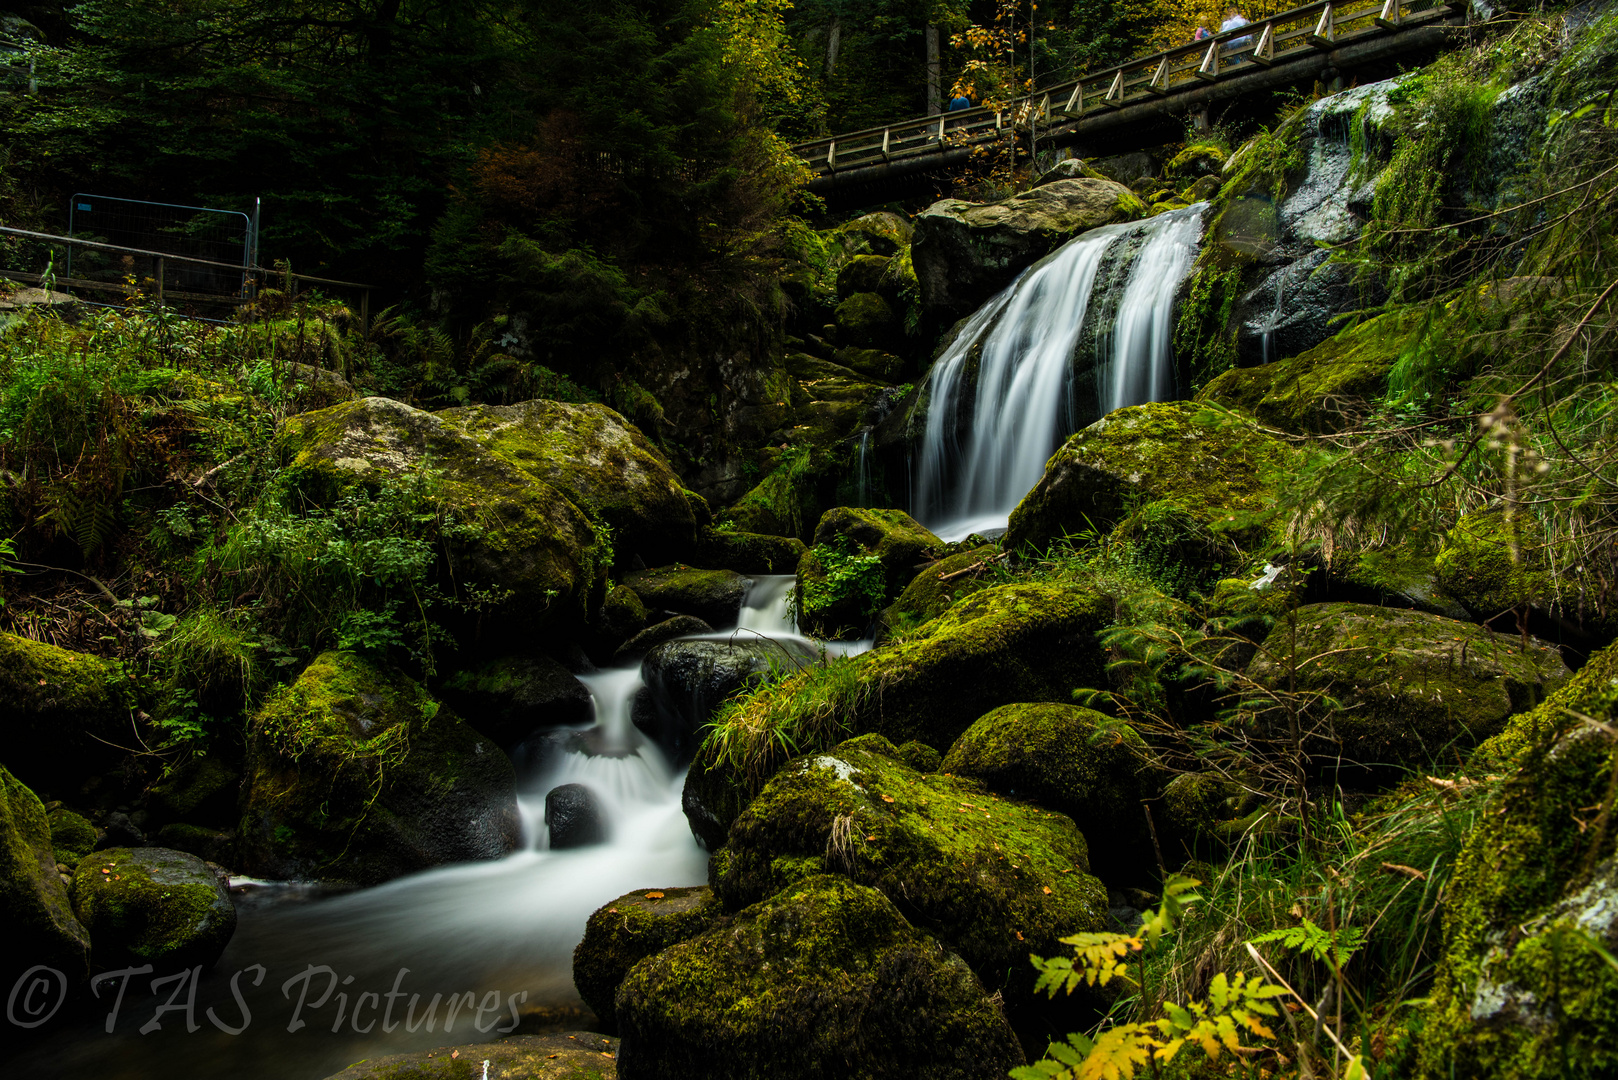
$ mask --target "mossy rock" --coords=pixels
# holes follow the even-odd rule
[[[821,637],[857,636],[912,577],[916,564],[932,557],[944,544],[902,510],[839,507],[827,511],[816,526],[813,545],[798,563],[797,606],[800,627],[806,632]]]
[[[599,663],[608,663],[615,651],[646,627],[649,614],[639,595],[627,586],[619,584],[609,591],[601,606],[590,618],[587,649],[592,659]]]
[[[1146,744],[1134,730],[1091,710],[1060,703],[1007,704],[978,719],[950,748],[938,771],[975,779],[1001,795],[1033,802],[1071,817],[1088,838],[1090,859],[1096,874],[1113,885],[1143,881],[1157,872],[1156,860],[1140,805],[1142,798],[1156,795],[1156,778],[1148,765]]]
[[[1161,501],[1175,503],[1202,524],[1254,541],[1269,533],[1257,518],[1273,505],[1276,480],[1292,454],[1283,443],[1237,415],[1215,411],[1187,402],[1142,405],[1119,409],[1072,436],[1051,458],[1041,479],[1012,512],[1003,547],[1007,551],[1042,550],[1054,542],[1093,528],[1108,529],[1122,521],[1132,506]]]
[[[709,880],[729,910],[753,903],[813,873],[835,872],[882,890],[912,923],[961,955],[991,990],[1002,991],[1019,1027],[1037,1013],[1028,953],[1049,956],[1061,953],[1060,936],[1101,928],[1108,912],[1105,887],[1092,875],[1084,835],[1066,815],[997,797],[974,781],[918,772],[902,762],[891,741],[868,734],[824,752],[797,759],[780,769],[732,826],[727,843],[712,858]]]
[[[580,996],[595,1014],[604,1032],[616,1032],[615,996],[627,973],[640,961],[706,930],[723,914],[719,904],[708,887],[680,888],[642,889],[620,897],[596,910],[590,917],[583,938],[573,953],[573,979]]]
[[[802,540],[792,537],[714,529],[706,529],[699,540],[696,562],[702,566],[727,569],[743,574],[785,574],[794,572],[799,560],[807,549]]]
[[[295,682],[274,693],[251,720],[248,736],[248,777],[240,835],[243,870],[271,878],[314,878],[369,885],[443,863],[500,857],[516,844],[518,828],[513,768],[505,754],[401,672],[349,652],[326,652],[315,658]]]
[[[1357,324],[1298,355],[1253,367],[1233,368],[1216,377],[1198,394],[1197,400],[1244,411],[1266,425],[1296,434],[1335,433],[1357,422],[1387,391],[1387,377],[1399,355],[1400,337],[1410,329],[1402,317],[1391,313]]]
[[[908,922],[883,893],[834,875],[812,876],[739,912],[731,921],[636,964],[620,988],[615,1006],[623,1039],[619,1074],[626,1078],[702,1077],[706,1080],[806,1080],[834,1076],[895,1080],[924,1076],[932,1080],[997,1080],[1024,1060],[1004,1016],[965,963]]]
[[[288,415],[325,408],[352,400],[356,396],[353,387],[340,372],[302,363],[293,362],[283,365],[281,389]]]
[[[1386,606],[1405,607],[1453,619],[1469,620],[1473,615],[1440,584],[1434,555],[1404,544],[1352,553],[1334,559],[1328,571],[1333,597],[1375,603]]]
[[[234,865],[236,852],[236,833],[183,823],[170,823],[158,829],[154,837],[157,846],[191,854],[205,861],[223,865]]]
[[[5,969],[14,978],[35,964],[43,964],[64,972],[74,981],[88,974],[90,939],[85,927],[79,923],[56,867],[59,859],[52,845],[52,829],[43,805],[33,791],[0,765],[0,918],[5,919],[8,955],[12,956]]]
[[[650,610],[660,609],[699,618],[717,630],[735,626],[747,592],[747,579],[730,569],[697,569],[682,564],[639,571],[625,576],[624,583],[632,588]]]
[[[471,727],[508,750],[541,728],[589,724],[593,718],[593,703],[588,689],[558,661],[542,653],[496,659],[469,670],[458,671],[439,687],[443,700],[461,716],[472,717]]]
[[[290,418],[278,434],[278,445],[288,463],[287,476],[309,499],[328,502],[349,485],[374,485],[409,474],[431,472],[438,504],[473,528],[450,543],[448,553],[457,581],[506,590],[509,596],[485,617],[490,632],[574,631],[584,622],[591,599],[604,583],[613,550],[604,530],[557,488],[448,419],[385,398],[371,397]]]
[[[1182,178],[1216,176],[1221,172],[1226,160],[1226,151],[1216,144],[1199,143],[1188,145],[1172,158],[1164,167],[1163,172],[1166,177]]]
[[[1512,720],[1507,730],[1480,749],[1473,766],[1505,772],[1505,779],[1472,814],[1477,824],[1467,836],[1446,889],[1443,951],[1420,1039],[1420,1077],[1507,1076],[1534,1079],[1570,1076],[1605,1076],[1618,1071],[1618,1037],[1611,1020],[1618,1008],[1618,975],[1591,945],[1618,950],[1618,926],[1610,915],[1618,906],[1618,863],[1613,854],[1614,830],[1594,828],[1595,810],[1605,804],[1618,753],[1610,737],[1567,714],[1567,709],[1609,725],[1618,724],[1618,647],[1610,646],[1593,657],[1570,682],[1535,709]]]
[[[187,758],[173,772],[149,789],[147,801],[149,814],[155,816],[159,823],[174,821],[233,823],[236,817],[242,777],[241,772],[217,753]]]
[[[891,261],[891,257],[872,255],[856,255],[843,264],[837,273],[836,286],[839,299],[845,299],[857,293],[877,293],[879,284]]]
[[[578,1031],[544,1035],[514,1035],[496,1040],[365,1059],[329,1076],[325,1080],[613,1080],[616,1076],[618,1041],[595,1032]],[[508,1017],[494,1021],[502,1026],[509,1023]],[[490,1062],[486,1072],[482,1062]]]
[[[76,867],[70,892],[76,916],[92,937],[95,967],[106,970],[133,964],[151,964],[162,973],[197,965],[212,967],[236,930],[237,913],[218,875],[198,857],[168,848],[110,848],[83,860]]]
[[[1571,675],[1556,648],[1545,643],[1492,632],[1476,625],[1415,611],[1331,602],[1297,609],[1296,671],[1288,671],[1290,626],[1278,621],[1247,673],[1261,685],[1281,692],[1294,680],[1299,692],[1329,694],[1339,707],[1309,706],[1309,716],[1329,720],[1339,743],[1314,746],[1325,759],[1374,768],[1430,768],[1450,758],[1450,747],[1469,748],[1501,730],[1508,718],[1541,702]],[[1277,709],[1259,722],[1274,731],[1283,721]]]
[[[1543,564],[1535,527],[1525,521],[1510,522],[1502,510],[1494,509],[1463,516],[1447,534],[1445,545],[1434,561],[1439,584],[1477,618],[1490,621],[1519,607],[1546,604],[1554,598],[1556,590],[1552,576]]]
[[[649,626],[637,634],[617,650],[612,657],[611,666],[620,667],[640,661],[646,654],[660,645],[678,638],[714,633],[714,628],[701,619],[686,614],[667,619]]]
[[[897,752],[899,759],[916,771],[922,773],[939,772],[944,756],[935,748],[917,740],[911,740],[897,747]]]
[[[535,400],[508,406],[477,405],[443,410],[436,414],[478,441],[488,452],[557,490],[593,519],[611,527],[613,549],[621,565],[637,554],[650,566],[690,557],[695,545],[697,525],[693,508],[679,478],[662,454],[638,428],[604,405]]]
[[[0,632],[0,731],[4,736],[5,763],[23,782],[48,793],[65,795],[77,790],[84,780],[113,766],[123,754],[115,748],[130,742],[130,681],[116,662]]]
[[[987,574],[987,560],[997,552],[994,544],[986,544],[968,551],[958,552],[920,570],[892,603],[882,612],[881,623],[884,634],[913,627],[942,615],[956,600],[990,586],[994,579]],[[980,571],[962,573],[974,567],[982,567]]]
[[[1168,866],[1173,867],[1183,859],[1222,853],[1230,842],[1240,836],[1244,816],[1250,809],[1251,796],[1239,785],[1214,773],[1181,773],[1166,784],[1157,803],[1154,820]]]
[[[897,314],[886,299],[874,292],[864,292],[851,295],[837,306],[834,316],[840,343],[859,348],[880,347],[896,341],[902,332]]]
[[[907,364],[902,358],[878,349],[858,348],[839,348],[834,355],[835,363],[882,384],[896,384],[904,373]]]
[[[72,866],[94,849],[98,838],[97,830],[87,818],[66,808],[58,807],[47,812],[50,845],[55,854],[55,862]]]
[[[894,256],[911,243],[913,232],[912,224],[903,216],[887,211],[881,211],[861,216],[830,231],[829,237],[851,254],[869,253],[881,256]]]

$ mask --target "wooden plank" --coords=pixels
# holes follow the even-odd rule
[[[1124,71],[1118,70],[1110,87],[1103,100],[1103,105],[1114,108],[1122,106],[1124,98]]]
[[[1272,21],[1265,24],[1251,57],[1255,62],[1267,67],[1273,64],[1275,53],[1274,23]]]
[[[1218,79],[1220,72],[1220,44],[1216,42],[1209,46],[1196,72],[1197,77],[1211,82]]]
[[[1335,47],[1336,31],[1333,4],[1327,4],[1323,10],[1314,30],[1308,37],[1310,44],[1319,49],[1330,49]]]

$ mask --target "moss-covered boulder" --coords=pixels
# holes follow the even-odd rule
[[[702,566],[727,569],[743,574],[785,574],[794,572],[799,560],[807,549],[802,540],[791,537],[710,528],[704,531],[699,541],[695,562]]]
[[[1452,619],[1469,620],[1473,615],[1443,587],[1440,581],[1433,554],[1403,543],[1339,555],[1328,566],[1328,582],[1331,598],[1372,603],[1383,606],[1406,607]]]
[[[236,818],[242,778],[240,769],[232,765],[222,754],[214,753],[200,756],[194,755],[181,762],[174,770],[151,787],[147,794],[148,822],[156,826],[175,821],[233,824]]]
[[[833,871],[882,890],[914,925],[929,932],[967,961],[992,991],[1001,990],[1020,1025],[1041,1008],[1032,993],[1035,971],[1026,961],[1030,952],[1049,957],[1061,952],[1060,936],[1102,928],[1107,912],[1106,888],[1091,874],[1085,838],[1069,817],[1037,806],[1001,799],[971,780],[918,772],[900,760],[897,749],[881,736],[867,735],[783,766],[733,825],[727,842],[714,856],[709,873],[715,892],[731,911],[762,899],[808,875]]]
[[[790,1080],[843,1076],[890,1080],[925,1076],[932,1080],[997,1079],[1024,1060],[1006,1020],[967,965],[909,924],[883,893],[830,874],[811,877],[740,912],[730,921],[642,961],[631,970],[617,994],[616,1011],[622,1042],[619,1070],[624,1078],[704,1077],[708,1080],[751,1080],[761,1076]]]
[[[994,544],[985,544],[966,551],[958,552],[920,570],[898,596],[882,613],[881,622],[884,636],[893,632],[907,630],[941,615],[957,600],[989,586],[995,580],[989,574],[989,559],[997,553]]]
[[[193,855],[205,861],[227,866],[236,865],[236,832],[177,822],[163,825],[154,836],[156,846],[183,852]]]
[[[881,350],[848,347],[838,349],[834,354],[834,359],[838,365],[883,384],[897,383],[904,373],[906,365],[902,358]]]
[[[488,452],[557,490],[592,518],[610,526],[615,557],[623,564],[637,555],[651,566],[689,557],[695,545],[697,525],[691,503],[669,462],[639,429],[612,410],[600,404],[572,404],[551,400],[533,400],[509,406],[478,405],[444,410],[437,415],[478,441]]]
[[[129,704],[129,678],[115,662],[0,632],[0,738],[6,766],[25,783],[48,794],[68,794],[90,776],[113,765],[122,755],[115,747],[133,744]]]
[[[511,748],[540,728],[588,724],[594,716],[590,691],[569,671],[549,655],[537,654],[500,658],[472,668],[456,672],[438,690],[445,703],[466,718],[473,728],[504,748]]]
[[[747,591],[747,579],[737,572],[727,569],[697,569],[680,564],[639,571],[625,576],[624,583],[633,589],[649,610],[664,610],[699,618],[717,630],[735,626]]]
[[[1570,715],[1570,711],[1609,725],[1618,724],[1618,647],[1608,646],[1539,707],[1513,718],[1506,730],[1481,747],[1473,763],[1477,774],[1499,772],[1505,778],[1472,815],[1477,824],[1468,835],[1446,889],[1443,952],[1420,1039],[1420,1077],[1507,1076],[1538,1080],[1552,1077],[1609,1075],[1618,1069],[1618,1037],[1611,1020],[1618,1011],[1618,975],[1592,946],[1618,951],[1618,866],[1614,854],[1615,829],[1597,824],[1618,759],[1618,748],[1607,734]]]
[[[896,343],[902,332],[898,314],[885,298],[875,292],[862,292],[851,295],[837,306],[834,315],[839,343],[860,348],[881,347]]]
[[[324,652],[294,682],[273,694],[251,721],[248,736],[248,772],[240,832],[241,859],[246,872],[273,878],[316,878],[369,885],[442,863],[498,857],[515,846],[518,830],[513,769],[505,754],[404,674],[351,652]]]
[[[588,513],[527,465],[502,455],[448,419],[385,398],[370,397],[289,418],[277,436],[291,479],[311,498],[328,501],[347,486],[377,484],[411,474],[431,473],[430,487],[438,504],[469,526],[448,547],[456,581],[504,590],[508,597],[486,617],[493,630],[566,632],[583,624],[591,599],[599,595],[613,550],[605,531],[593,524]]]
[[[57,807],[47,812],[51,848],[55,851],[56,862],[72,866],[94,849],[98,838],[97,830],[87,818],[71,810],[61,807]]]
[[[1337,742],[1316,746],[1327,758],[1370,767],[1427,767],[1451,758],[1450,747],[1469,748],[1500,730],[1510,715],[1533,707],[1570,677],[1556,648],[1532,638],[1525,647],[1520,637],[1495,633],[1476,625],[1414,611],[1344,603],[1308,605],[1297,610],[1296,654],[1287,647],[1292,631],[1285,621],[1277,623],[1247,673],[1261,685],[1280,692],[1295,682],[1309,717],[1329,724]],[[1260,722],[1272,730],[1285,722],[1280,710],[1274,708]],[[1338,704],[1334,709],[1306,697],[1312,694],[1326,694]]]
[[[1447,534],[1445,545],[1433,561],[1439,583],[1447,592],[1457,598],[1474,617],[1488,621],[1513,613],[1515,609],[1546,604],[1556,596],[1554,578],[1544,563],[1538,528],[1528,521],[1508,519],[1503,510],[1497,508],[1463,516]]]
[[[80,862],[74,872],[71,893],[74,913],[92,937],[94,962],[97,968],[112,969],[131,964],[149,964],[164,972],[199,965],[210,968],[220,956],[235,930],[238,915],[218,874],[195,855],[162,848],[110,848]]]
[[[838,297],[843,300],[857,293],[876,293],[892,257],[873,255],[856,255],[842,265],[837,274],[836,285]]]
[[[826,511],[816,526],[813,545],[798,563],[797,606],[800,629],[814,635],[827,638],[857,636],[912,578],[917,564],[928,560],[944,543],[901,510],[840,507]]]
[[[43,964],[67,974],[74,981],[88,973],[90,938],[74,913],[70,899],[56,868],[59,859],[52,846],[52,831],[43,805],[33,791],[0,766],[0,919],[4,919],[8,944],[6,951],[12,958],[2,969],[12,980],[34,964]]]
[[[1221,146],[1211,143],[1195,143],[1188,145],[1165,164],[1163,170],[1164,176],[1180,179],[1218,175],[1226,162],[1226,152]]]
[[[1243,787],[1215,773],[1183,773],[1168,781],[1154,807],[1154,820],[1168,865],[1173,868],[1186,858],[1207,857],[1222,853],[1243,831],[1254,799]]]
[[[515,1035],[495,1040],[364,1059],[326,1078],[326,1080],[615,1080],[618,1041],[590,1030],[542,1035]],[[495,1023],[509,1024],[508,1018]]]
[[[647,627],[629,640],[613,654],[611,666],[620,667],[639,661],[652,650],[664,643],[685,637],[715,633],[714,628],[701,619],[686,614],[666,619]]]
[[[1142,880],[1156,872],[1156,862],[1140,801],[1155,795],[1155,775],[1148,765],[1146,744],[1131,727],[1111,722],[1100,713],[1066,704],[1038,703],[1001,706],[976,721],[950,748],[938,771],[978,780],[999,794],[1032,802],[1067,815],[1077,823],[1089,841],[1089,855],[1096,874],[1114,885]]]
[[[886,256],[895,255],[912,243],[913,228],[907,217],[888,211],[880,211],[858,217],[831,230],[827,237],[828,243],[849,255],[865,253]]]
[[[340,372],[308,364],[293,362],[282,367],[283,382],[280,387],[288,414],[317,410],[352,400],[355,395],[353,387]]]
[[[638,728],[661,747],[672,760],[682,764],[690,760],[700,740],[699,736],[720,704],[734,694],[763,683],[776,672],[814,663],[815,654],[807,644],[790,640],[774,641],[747,635],[725,640],[673,640],[654,647],[641,662],[648,708],[636,708],[632,716]]]
[[[720,905],[708,887],[644,889],[624,895],[596,910],[589,919],[583,938],[573,953],[573,981],[581,997],[595,1014],[604,1032],[616,1032],[615,996],[627,973],[642,960],[704,931],[723,915]]]
[[[1139,405],[1120,409],[1073,435],[1049,460],[1043,477],[1013,511],[1003,543],[1006,550],[1042,549],[1061,538],[1095,528],[1108,529],[1122,520],[1132,506],[1161,501],[1174,503],[1204,525],[1247,532],[1256,530],[1250,519],[1272,506],[1274,477],[1290,458],[1288,447],[1244,418],[1186,402]]]
[[[1053,181],[994,204],[976,204],[949,198],[931,205],[916,220],[911,256],[923,305],[937,318],[947,320],[967,315],[1014,279],[1017,273],[1087,229],[1144,215],[1145,205],[1122,184],[1092,176]]]
[[[587,653],[596,664],[607,664],[616,650],[646,627],[649,615],[644,604],[633,590],[624,585],[618,585],[609,591],[601,606],[590,618],[586,643]]]

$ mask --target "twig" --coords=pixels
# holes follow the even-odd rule
[[[94,577],[71,569],[14,560],[7,560],[13,565],[48,571],[61,572],[75,575],[95,585],[101,593],[114,603],[118,603],[118,599],[106,584]]]
[[[1339,1039],[1329,1026],[1325,1025],[1320,1015],[1262,956],[1250,942],[1244,942],[1244,948],[1269,974],[1274,980],[1291,994],[1311,1016],[1349,1062],[1351,1063],[1357,1058]]]

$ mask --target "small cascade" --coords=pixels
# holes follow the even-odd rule
[[[1275,298],[1271,313],[1262,332],[1261,345],[1262,363],[1268,364],[1279,358],[1275,354],[1274,343],[1275,329],[1281,321],[1283,296],[1286,270],[1275,273]]]
[[[871,430],[867,428],[860,433],[857,451],[855,475],[856,495],[856,506],[865,507],[870,506],[871,492],[872,465],[870,455],[870,446]]]
[[[930,373],[923,394],[927,417],[916,461],[912,513],[946,541],[1004,526],[1011,510],[1040,477],[1050,455],[1068,434],[1114,408],[1171,397],[1175,388],[1171,337],[1174,296],[1196,256],[1203,204],[1142,221],[1089,230],[1034,267],[974,313]],[[1123,250],[1123,262],[1102,280],[1103,265],[1117,260]],[[1094,338],[1094,354],[1082,355],[1084,341]],[[1098,293],[1122,288],[1116,299]]]

